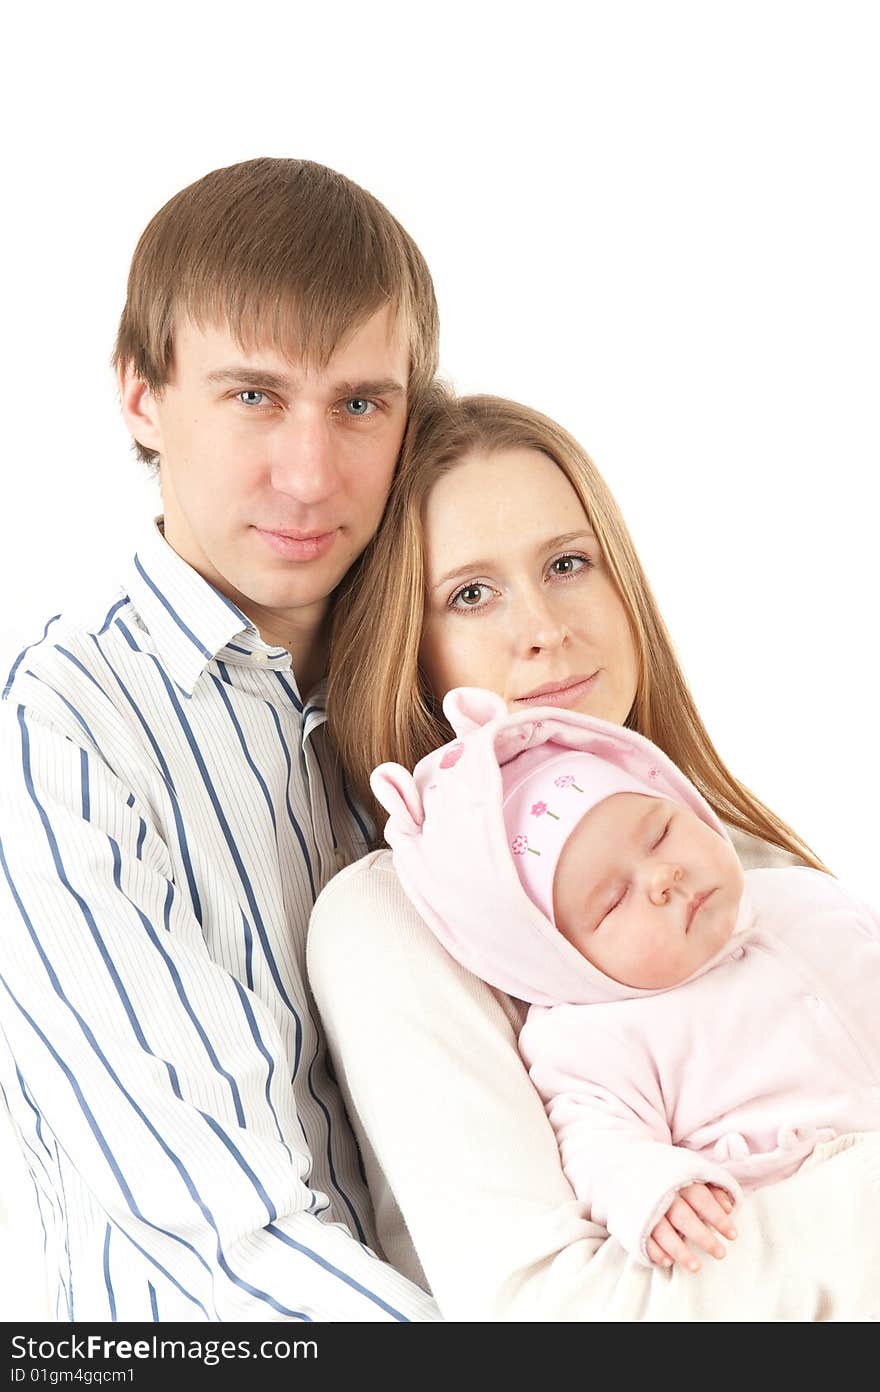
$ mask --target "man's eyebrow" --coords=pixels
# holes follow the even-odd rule
[[[332,388],[333,394],[355,398],[364,396],[387,395],[401,394],[406,392],[405,385],[392,378],[371,379],[354,382],[349,381],[338,383]]]
[[[591,529],[586,527],[577,531],[560,534],[541,541],[535,551],[543,552],[585,541],[596,543],[597,539]],[[490,571],[496,563],[490,559],[479,559],[453,567],[437,580],[431,589],[436,590],[451,579],[468,574]]]
[[[256,365],[234,365],[213,370],[204,377],[206,385],[252,385],[256,383],[271,390],[286,391],[296,390],[297,383],[292,379],[275,371]],[[330,389],[332,395],[354,398],[365,396],[405,394],[406,386],[392,378],[337,382]]]
[[[204,381],[210,385],[228,385],[242,383],[252,383],[256,381],[269,388],[280,390],[288,389],[291,385],[291,380],[283,375],[256,365],[238,365],[216,369],[206,374]]]

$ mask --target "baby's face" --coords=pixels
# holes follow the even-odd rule
[[[658,989],[682,982],[725,945],[735,926],[743,887],[743,871],[731,844],[693,813],[670,801],[632,793],[619,793],[602,801],[583,817],[566,842],[554,877],[554,911],[558,930],[590,962],[612,979],[635,988]]]

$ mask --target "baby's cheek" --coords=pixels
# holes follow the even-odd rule
[[[621,978],[631,985],[646,989],[654,989],[671,984],[688,974],[681,961],[681,944],[670,940],[658,939],[656,935],[648,935],[640,941],[637,952],[630,953],[625,969],[629,975]]]

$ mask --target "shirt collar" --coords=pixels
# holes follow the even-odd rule
[[[140,619],[151,636],[172,679],[185,696],[191,697],[198,679],[210,661],[219,657],[235,665],[257,665],[265,669],[290,669],[290,656],[286,649],[265,645],[251,620],[172,549],[163,536],[160,516],[146,529],[129,568],[124,587]]]

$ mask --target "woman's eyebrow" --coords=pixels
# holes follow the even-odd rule
[[[540,544],[538,550],[547,550],[585,540],[595,543],[597,539],[593,531],[588,526],[579,530],[562,534],[549,538]]]
[[[494,563],[490,560],[475,560],[454,567],[445,573],[431,586],[432,591],[437,589],[450,580],[461,576],[492,570]]]
[[[584,528],[578,531],[560,534],[541,541],[534,549],[536,554],[584,541],[596,543],[597,539],[589,528]],[[464,575],[490,571],[497,566],[497,560],[487,559],[479,559],[457,565],[442,575],[430,588],[435,590],[450,580]]]

